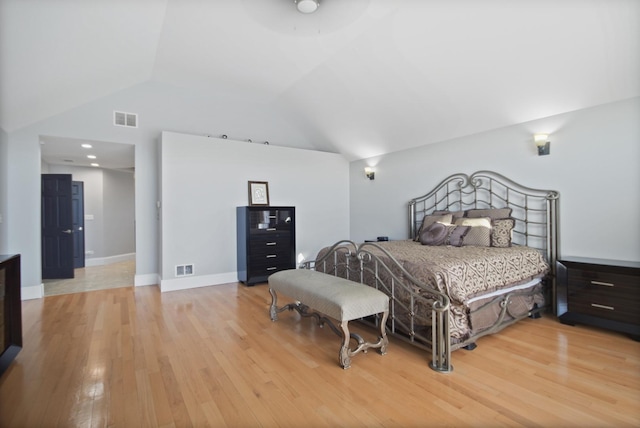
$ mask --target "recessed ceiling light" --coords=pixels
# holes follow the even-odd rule
[[[82,148],[86,148],[87,149],[92,148],[92,145],[90,144],[84,143],[86,144],[82,144],[81,146]]]
[[[94,155],[87,155],[87,158],[91,159],[95,159],[98,158]]]
[[[319,1],[317,0],[295,0],[296,5],[299,12],[304,13],[306,14],[315,12],[319,6]]]
[[[97,163],[91,163],[91,166],[95,167],[99,167],[99,164]]]

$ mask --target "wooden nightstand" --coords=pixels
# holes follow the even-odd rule
[[[592,325],[629,334],[636,340],[640,340],[640,262],[635,262],[573,257],[567,257],[557,262],[557,286],[556,290],[557,314],[561,323],[573,325],[578,323]]]

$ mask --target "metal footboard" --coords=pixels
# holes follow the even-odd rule
[[[450,303],[448,296],[428,287],[414,277],[385,249],[374,243],[365,243],[358,245],[354,241],[344,240],[335,244],[316,260],[304,263],[302,267],[338,276],[374,287],[390,297],[389,319],[386,326],[388,333],[419,347],[431,350],[432,356],[429,365],[432,369],[441,372],[449,372],[453,370],[451,362],[451,347],[449,321]],[[378,316],[363,321],[378,327],[381,321]]]

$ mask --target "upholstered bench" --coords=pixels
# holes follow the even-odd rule
[[[335,333],[343,338],[339,354],[339,364],[345,369],[350,367],[351,357],[361,351],[365,351],[370,348],[379,348],[382,355],[386,353],[388,342],[385,326],[389,309],[389,298],[384,293],[369,286],[331,275],[305,269],[291,269],[277,272],[269,276],[268,281],[272,302],[270,308],[270,315],[272,322],[278,319],[277,313],[287,310],[296,310],[303,316],[314,316],[322,327],[326,322]],[[349,333],[348,322],[352,320],[374,315],[383,314],[380,323],[380,333],[379,340],[375,343],[366,342],[359,334]],[[279,308],[277,307],[277,292],[284,294],[296,301]],[[348,347],[351,337],[358,342],[358,346],[352,350]],[[340,321],[342,333],[338,330],[328,317]],[[316,312],[308,312],[309,308]]]

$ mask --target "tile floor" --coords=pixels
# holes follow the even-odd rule
[[[73,279],[47,279],[43,280],[44,286],[44,297],[49,296],[82,292],[112,288],[129,287],[134,286],[135,264],[135,260],[130,260],[106,265],[81,268],[75,269]]]

